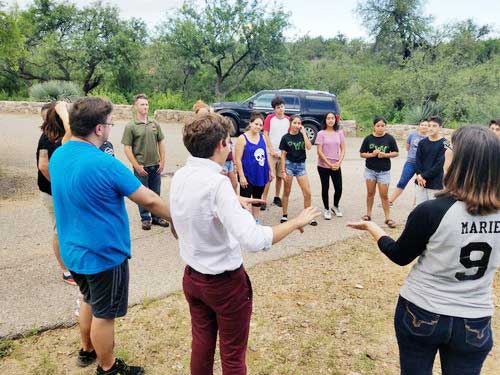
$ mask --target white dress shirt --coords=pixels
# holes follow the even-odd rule
[[[273,235],[272,228],[258,225],[252,215],[242,207],[228,177],[220,174],[222,167],[210,159],[198,158],[190,156],[185,166],[177,171],[172,180],[170,188],[170,207],[172,219],[179,238],[180,254],[184,261],[191,267],[197,271],[206,274],[218,274],[239,268],[243,262],[241,251],[241,247],[249,251],[268,250],[272,244]]]

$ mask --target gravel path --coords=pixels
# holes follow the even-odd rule
[[[0,224],[1,239],[0,246],[0,337],[13,336],[23,333],[73,323],[77,298],[79,294],[77,288],[64,284],[60,279],[59,271],[52,252],[51,241],[50,218],[39,201],[36,183],[35,151],[39,135],[39,117],[0,114],[0,137],[2,144],[0,151]],[[127,201],[127,207],[131,224],[132,250],[130,296],[129,301],[132,306],[146,299],[162,297],[180,289],[183,263],[178,254],[177,243],[168,230],[156,228],[147,233],[141,230],[137,207]],[[326,221],[320,218],[318,227],[308,227],[304,234],[295,233],[266,253],[244,254],[246,268],[255,264],[316,249],[354,235],[354,231],[347,229],[344,225],[351,219],[360,217],[365,212],[365,190],[363,176],[364,165],[358,154],[361,138],[347,138],[347,155],[343,165],[344,192],[341,203],[345,217]],[[172,173],[184,163],[187,153],[182,143],[181,134],[182,125],[177,123],[161,124],[166,135],[167,151],[166,171]],[[309,151],[307,167],[313,194],[313,204],[321,208],[320,183],[316,168],[316,153],[314,149]],[[408,189],[400,198],[392,216],[398,223],[402,223],[411,208],[413,197],[412,189]],[[111,139],[118,157],[122,161],[126,161],[120,141],[124,126],[122,121],[113,128]],[[296,182],[292,189],[289,212],[292,217],[301,210],[302,198]],[[260,217],[264,226],[277,223],[281,215],[280,208],[271,207]],[[406,156],[404,150],[401,156],[393,160],[392,187],[397,182]],[[379,223],[383,223],[383,213],[376,198],[373,219]],[[170,180],[168,175],[163,177],[162,196],[167,198]]]

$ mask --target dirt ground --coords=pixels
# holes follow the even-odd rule
[[[411,266],[400,267],[392,263],[379,252],[374,242],[365,235],[345,240],[328,247],[296,256],[258,265],[249,270],[254,292],[254,305],[248,351],[248,373],[256,375],[364,374],[399,375],[398,351],[393,328],[393,317],[398,291]],[[117,321],[117,354],[132,363],[144,365],[147,374],[178,375],[189,373],[190,323],[188,306],[180,292],[163,299],[146,301],[132,308],[126,317]],[[59,329],[4,343],[4,358],[0,360],[0,374],[94,374],[95,366],[82,370],[75,366],[76,352],[79,346],[79,331],[75,328]],[[485,362],[482,375],[496,375],[500,366],[500,351],[497,344]],[[498,305],[492,326],[495,333],[500,332],[500,310]],[[220,362],[217,354],[216,373],[220,374]],[[440,374],[438,359],[435,365],[435,374]],[[495,293],[498,302],[500,292],[496,288]],[[497,273],[496,285],[500,283],[500,277]]]
[[[318,227],[306,229],[304,234],[295,233],[266,253],[244,254],[244,261],[254,285],[254,306],[248,355],[249,374],[301,375],[318,374],[398,374],[397,348],[392,327],[392,319],[399,289],[409,269],[396,266],[379,253],[374,242],[345,227],[346,222],[364,214],[363,164],[357,152],[361,139],[347,138],[347,158],[343,164],[344,191],[342,202],[345,216],[327,222],[320,218]],[[61,283],[50,245],[50,219],[38,199],[34,153],[39,136],[38,119],[32,116],[0,115],[0,273],[0,337],[24,335],[20,340],[0,340],[0,374],[92,374],[96,368],[81,370],[74,365],[79,342],[77,328],[54,329],[41,333],[44,329],[74,323],[75,300],[79,297],[77,289]],[[131,308],[127,317],[117,322],[117,355],[146,367],[148,374],[189,374],[190,324],[187,304],[179,291],[183,264],[178,254],[177,244],[166,230],[156,228],[148,233],[141,232],[136,205],[126,203],[131,225],[132,251],[130,296]],[[167,138],[167,176],[163,177],[162,196],[168,197],[170,175],[183,164],[187,155],[181,141],[181,124],[161,124]],[[310,151],[307,166],[313,194],[313,205],[320,207],[321,201],[315,151]],[[404,222],[413,202],[412,189],[407,189],[393,210],[393,218],[400,224]],[[497,345],[487,359],[483,374],[496,375],[500,366],[500,352]],[[119,122],[113,130],[111,139],[119,159],[125,162],[120,140],[124,124]],[[265,226],[278,223],[281,212],[277,207],[271,207],[260,217]],[[291,192],[290,211],[292,216],[300,210],[303,200],[296,185]],[[397,181],[405,158],[405,152],[393,161],[392,186]],[[374,220],[383,223],[378,197],[374,209]],[[493,323],[494,335],[499,336],[499,302]],[[498,287],[495,291],[497,301],[500,295]]]
[[[48,213],[41,203],[36,182],[35,152],[40,133],[40,119],[35,116],[20,116],[0,114],[0,180],[2,185],[0,203],[0,231],[2,240],[0,246],[0,337],[9,337],[74,323],[75,300],[80,296],[76,288],[63,283],[51,247],[52,230]],[[168,230],[156,227],[147,232],[141,230],[137,206],[126,199],[126,205],[130,222],[132,246],[130,297],[129,302],[133,305],[147,299],[164,297],[180,289],[184,263],[180,257],[177,244]],[[363,177],[364,164],[358,154],[361,138],[346,138],[347,152],[342,169],[344,186],[341,204],[345,217],[327,221],[320,218],[318,227],[307,227],[304,234],[294,233],[267,252],[251,253],[243,252],[245,265],[250,268],[256,264],[326,246],[356,234],[354,230],[347,229],[345,225],[350,219],[359,217],[365,213],[365,189]],[[182,143],[182,125],[178,123],[160,124],[166,136],[166,175],[162,179],[162,196],[165,200],[169,195],[169,185],[172,173],[183,165],[188,155]],[[316,166],[317,156],[314,148],[308,152],[307,169],[311,185],[313,206],[321,207],[320,183]],[[399,223],[404,223],[413,202],[413,190],[407,189],[390,215]],[[129,165],[124,155],[121,140],[125,122],[118,120],[112,130],[110,140],[114,144],[117,158]],[[293,183],[289,213],[292,218],[300,211],[303,201],[300,189]],[[278,223],[281,216],[281,209],[270,206],[261,216],[261,224],[272,225]],[[398,180],[406,155],[403,151],[401,156],[393,160],[393,185]],[[375,202],[373,219],[383,225],[382,211],[378,197]]]

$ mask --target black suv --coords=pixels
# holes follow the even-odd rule
[[[287,115],[292,115],[296,114],[301,116],[305,130],[312,142],[314,142],[317,134],[321,128],[323,119],[326,113],[333,112],[336,114],[340,114],[339,106],[335,95],[328,92],[323,91],[288,89],[283,89],[279,90],[263,90],[243,102],[222,102],[211,104],[216,112],[228,118],[232,121],[234,128],[233,136],[238,134],[244,130],[248,124],[251,113],[255,111],[260,112],[266,115],[273,112],[271,105],[272,99],[276,96],[281,96],[285,102],[285,110]]]

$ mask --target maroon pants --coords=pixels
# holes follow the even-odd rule
[[[236,270],[217,275],[204,275],[187,266],[183,278],[183,289],[190,308],[192,331],[191,375],[212,375],[217,336],[219,331],[219,343],[223,375],[246,375],[246,353],[252,309],[252,289],[250,281],[243,266]]]

